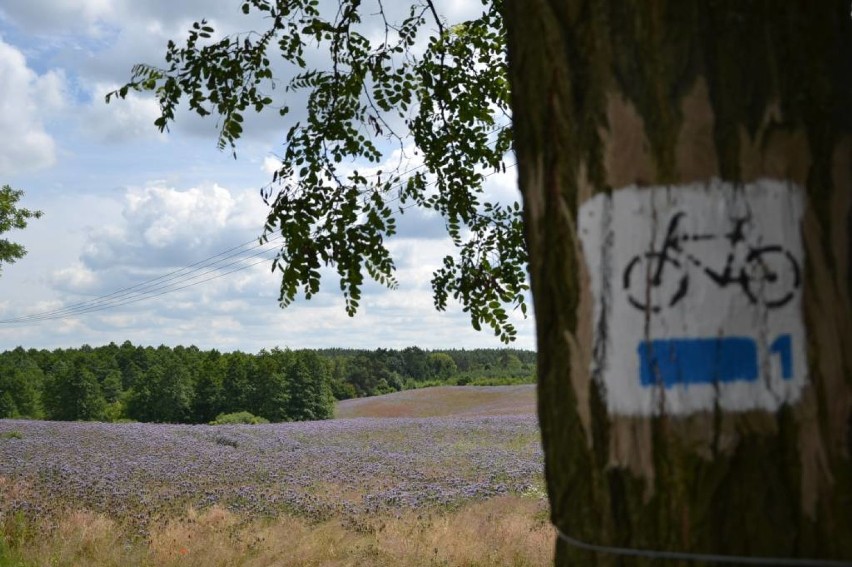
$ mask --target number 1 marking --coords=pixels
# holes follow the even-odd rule
[[[785,381],[793,378],[792,361],[792,339],[790,334],[785,334],[777,337],[770,346],[770,353],[774,354],[778,354],[781,366],[782,377]]]

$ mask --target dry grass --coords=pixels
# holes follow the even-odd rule
[[[402,391],[380,396],[347,400],[337,403],[335,417],[340,418],[373,417],[416,417],[530,415],[535,414],[535,386],[531,384],[510,386],[444,386]]]
[[[133,566],[162,567],[383,566],[393,567],[452,566],[479,567],[548,565],[552,563],[553,532],[547,520],[546,505],[540,498],[514,496],[497,498],[473,504],[451,512],[421,514],[409,512],[399,517],[377,516],[345,524],[339,519],[316,524],[294,517],[263,520],[241,518],[221,508],[212,508],[202,512],[192,511],[160,523],[145,541],[133,540],[110,518],[76,510],[45,525],[26,526],[7,518],[0,548],[0,567],[39,566],[66,567],[128,567]]]

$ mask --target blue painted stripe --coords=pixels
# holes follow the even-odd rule
[[[746,337],[722,337],[714,338],[679,339],[644,341],[639,344],[638,351],[640,366],[640,381],[642,386],[649,387],[661,384],[666,388],[678,385],[726,383],[740,381],[752,382],[758,379],[758,366],[757,345],[754,339]]]

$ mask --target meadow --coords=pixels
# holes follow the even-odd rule
[[[427,390],[405,390],[380,396],[349,399],[336,403],[335,416],[339,418],[368,417],[483,417],[503,415],[535,415],[535,385],[529,384],[505,386],[440,386],[432,387]]]
[[[69,565],[548,565],[553,541],[543,492],[542,457],[537,423],[528,406],[503,402],[472,389],[465,404],[463,390],[417,391],[434,406],[445,396],[452,414],[435,417],[366,417],[279,424],[218,426],[0,420],[0,566]],[[384,414],[390,402],[377,398],[357,410],[363,414]],[[527,395],[505,386],[504,396]],[[418,406],[410,397],[399,403]]]

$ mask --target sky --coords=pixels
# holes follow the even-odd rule
[[[55,348],[129,341],[144,345],[195,345],[201,348],[255,352],[263,348],[405,348],[502,348],[491,330],[475,331],[459,305],[451,303],[445,313],[434,310],[430,279],[444,255],[453,251],[441,220],[410,208],[400,221],[399,235],[389,243],[398,271],[399,288],[391,291],[376,284],[365,285],[359,312],[353,319],[346,314],[335,274],[326,272],[320,294],[281,310],[277,303],[279,280],[270,270],[273,245],[257,247],[267,210],[258,190],[270,181],[287,127],[273,115],[247,118],[246,133],[237,148],[237,158],[216,148],[216,124],[181,112],[168,133],[160,134],[153,124],[159,110],[153,99],[135,94],[107,105],[103,95],[128,81],[133,63],[160,64],[169,38],[180,42],[193,22],[205,17],[217,30],[240,31],[253,28],[239,10],[239,1],[175,0],[1,0],[0,5],[0,181],[26,193],[19,205],[45,213],[25,230],[3,235],[26,246],[28,255],[0,272],[0,321],[28,318],[19,323],[0,323],[0,348]],[[509,202],[518,198],[514,168],[487,179],[487,198]],[[437,5],[449,23],[476,15],[481,6],[476,0],[447,0]],[[515,348],[535,349],[533,321],[512,313],[518,332]]]

